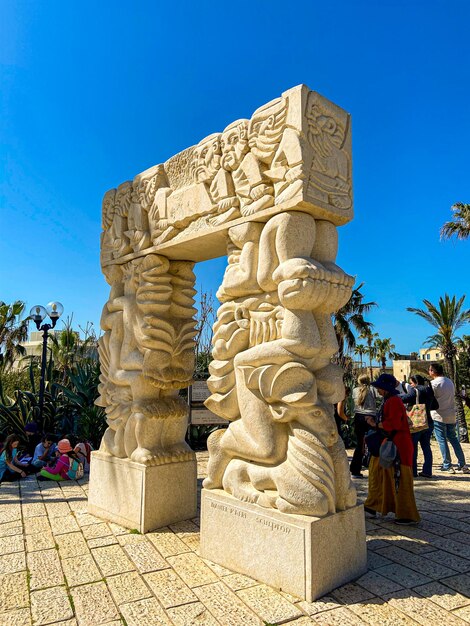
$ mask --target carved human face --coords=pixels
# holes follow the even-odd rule
[[[237,169],[248,149],[247,132],[247,126],[245,121],[243,121],[229,126],[224,132],[221,137],[221,143],[222,155],[221,164],[224,169],[228,171],[233,171]]]
[[[197,145],[194,151],[193,156],[192,174],[195,183],[211,182],[220,166],[221,147],[220,142],[221,135],[217,134],[206,138]]]

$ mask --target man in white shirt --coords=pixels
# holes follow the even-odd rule
[[[435,397],[439,405],[438,410],[431,410],[431,416],[434,422],[434,432],[439,446],[443,461],[441,471],[445,471],[451,473],[455,473],[452,464],[448,442],[451,444],[458,460],[458,469],[465,473],[470,473],[470,469],[466,464],[465,457],[456,432],[455,391],[453,382],[448,378],[443,375],[443,367],[439,364],[431,364],[428,371],[431,378],[431,383]]]

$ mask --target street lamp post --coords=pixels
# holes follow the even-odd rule
[[[34,322],[38,330],[43,332],[43,340],[41,366],[39,398],[39,416],[40,428],[43,429],[43,412],[45,385],[45,378],[47,359],[47,348],[48,332],[55,327],[57,322],[63,311],[63,307],[61,303],[57,302],[51,302],[45,307],[36,304],[30,311],[30,317]],[[42,323],[46,316],[49,316],[51,323]]]

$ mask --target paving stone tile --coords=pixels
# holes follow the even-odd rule
[[[302,616],[302,611],[297,607],[285,599],[281,594],[264,584],[255,586],[238,591],[237,596],[258,615],[265,621],[271,623],[285,622],[294,618]]]
[[[21,523],[18,519],[18,521],[7,522],[0,524],[0,537],[4,537],[17,535],[22,533],[22,528]]]
[[[4,523],[11,522],[16,520],[20,520],[20,522],[22,518],[21,513],[21,506],[19,505],[7,504],[9,505],[0,505],[0,523]]]
[[[411,553],[395,546],[390,546],[390,547],[379,549],[378,554],[390,560],[405,566],[430,577],[432,579],[439,579],[446,576],[451,576],[455,571],[441,563]]]
[[[467,545],[470,545],[470,534],[467,533],[462,531],[458,531],[451,534],[446,535],[446,537],[454,541],[461,542]]]
[[[72,588],[71,593],[74,603],[76,616],[79,626],[95,626],[106,623],[119,619],[119,614],[110,594],[104,582],[99,582]]]
[[[353,583],[348,583],[332,591],[331,595],[342,603],[347,604],[362,602],[371,598],[375,595],[363,587],[357,584]]]
[[[145,573],[167,568],[170,566],[166,561],[154,547],[150,542],[144,540],[143,542],[124,544],[123,549],[130,558],[140,573]]]
[[[75,532],[56,536],[55,540],[58,546],[61,559],[76,557],[87,554],[90,552],[86,542],[81,532]]]
[[[421,529],[427,532],[435,534],[439,536],[448,536],[448,535],[452,536],[452,534],[456,532],[456,529],[447,527],[441,523],[434,522],[428,519],[422,519],[419,525]]]
[[[95,548],[107,546],[115,544],[117,544],[116,536],[114,535],[109,535],[111,536],[102,537],[94,539],[91,539],[87,542],[90,549]]]
[[[22,506],[23,519],[39,516],[46,516],[46,510],[44,504],[41,502],[32,502],[30,503],[23,503]]]
[[[205,564],[201,558],[194,553],[190,552],[170,557],[168,557],[167,561],[188,586],[192,588],[196,586],[202,585],[217,581],[218,579],[214,572]]]
[[[66,534],[74,532],[79,532],[80,529],[74,516],[70,514],[70,515],[58,517],[50,517],[50,523],[53,535],[59,535]]]
[[[175,626],[195,626],[199,625],[204,626],[219,626],[220,624],[209,612],[203,604],[199,602],[188,604],[168,609],[167,614]]]
[[[51,526],[47,517],[48,516],[40,516],[38,517],[33,517],[24,519],[24,530],[26,535],[31,535],[40,533],[45,532],[51,532]]]
[[[375,571],[373,572],[369,572],[359,578],[356,582],[374,595],[381,596],[391,592],[403,589],[402,585],[390,579],[383,577]]]
[[[232,591],[237,591],[251,587],[259,584],[258,581],[241,574],[235,573],[223,577],[223,582],[229,586]],[[294,602],[298,600],[295,598]]]
[[[129,534],[129,529],[114,523],[110,522],[109,521],[109,525],[112,531],[115,535],[125,534]]]
[[[27,558],[27,563],[30,575],[30,589],[35,590],[47,587],[56,586],[60,586],[64,584],[64,577],[58,552],[55,548],[48,550],[28,553]]]
[[[54,518],[71,515],[71,510],[67,502],[46,502],[45,506],[48,514],[49,518]]]
[[[394,564],[384,566],[376,570],[376,573],[399,584],[403,587],[412,588],[418,585],[422,585],[431,582],[431,579],[425,575],[397,563],[392,563]]]
[[[191,590],[172,570],[167,569],[143,575],[145,580],[162,605],[166,608],[168,608],[196,601],[198,599]]]
[[[451,554],[442,550],[437,550],[426,555],[426,561],[429,560],[443,565],[458,572],[464,573],[470,571],[470,560],[456,555]]]
[[[93,558],[90,554],[86,554],[66,559],[62,559],[62,565],[64,573],[66,577],[68,586],[71,587],[79,585],[98,581],[102,579],[102,575],[98,569]]]
[[[465,622],[449,612],[444,610],[433,602],[419,595],[413,591],[407,590],[401,590],[383,597],[392,607],[397,609],[423,626],[446,624],[444,626],[464,626]]]
[[[152,594],[140,575],[136,572],[128,572],[114,576],[106,578],[106,583],[116,604],[119,605],[150,597],[152,596]]]
[[[375,598],[364,603],[360,603],[348,605],[348,609],[366,623],[372,626],[376,626],[380,624],[380,626],[413,626],[417,623],[412,619],[391,606],[379,598]]]
[[[4,555],[9,554],[16,552],[21,552],[25,550],[24,542],[22,534],[15,536],[8,536],[0,538],[0,554]]]
[[[427,512],[423,512],[422,517],[426,521],[430,521],[435,523],[439,525],[445,529],[452,530],[460,530],[465,532],[470,533],[470,523],[466,523],[465,521],[457,519],[453,516],[446,516],[434,513]]]
[[[319,624],[323,626],[356,626],[363,625],[365,622],[345,607],[338,608],[312,616],[311,619],[314,624]]]
[[[123,550],[118,544],[104,547],[93,549],[92,553],[104,577],[122,573],[136,569]]]
[[[153,533],[148,533],[147,537],[154,545],[163,557],[173,556],[190,551],[190,548],[174,533],[169,529],[161,529]]]
[[[0,618],[0,622],[1,626],[31,626],[32,623],[30,609],[28,608],[21,608],[23,609],[18,609],[1,614]]]
[[[243,603],[237,595],[221,582],[214,583],[195,588],[194,592],[202,603],[206,606],[214,617],[225,626],[241,626],[261,626],[264,622]]]
[[[0,575],[0,614],[15,609],[29,606],[29,594],[27,580],[27,573],[24,571]],[[0,624],[2,619],[0,615]]]
[[[88,503],[87,505],[87,501],[84,497],[83,499],[74,499],[68,500],[68,504],[71,510],[75,513],[86,513],[87,511]]]
[[[115,535],[117,542],[122,546],[141,543],[146,543],[150,545],[150,543],[147,539],[146,534],[134,533],[125,534]]]
[[[450,611],[470,604],[470,598],[461,594],[450,588],[436,581],[434,581],[428,584],[416,587],[414,591],[434,602],[443,608]]]
[[[91,524],[83,527],[82,530],[83,534],[86,539],[90,539],[99,538],[112,535],[113,534],[107,523],[100,523],[98,524]]]
[[[17,552],[8,555],[0,556],[0,574],[7,574],[21,571],[26,569],[25,552]]]
[[[373,570],[383,566],[391,564],[393,562],[384,556],[381,556],[381,550],[383,549],[379,549],[375,552],[369,549],[367,552],[367,565],[369,570]]]
[[[126,622],[127,626],[141,626],[145,625],[160,626],[173,626],[166,614],[155,598],[147,598],[130,603],[121,605],[120,610]]]
[[[297,606],[302,610],[309,615],[314,615],[325,611],[329,611],[336,608],[342,606],[338,600],[331,596],[323,596],[323,597],[313,602],[302,601],[297,603]]]
[[[216,576],[222,577],[227,576],[232,574],[234,573],[230,570],[212,562],[212,561],[205,559],[203,559],[204,563],[213,571],[218,575]]]
[[[470,623],[470,605],[453,611],[453,615],[465,621],[466,622]]]
[[[470,575],[466,574],[460,574],[454,576],[442,579],[441,582],[447,586],[457,591],[462,594],[470,597]]]
[[[32,552],[41,550],[45,550],[55,548],[56,544],[55,538],[50,531],[46,531],[38,533],[29,535],[26,536],[26,547],[28,552]]]
[[[71,619],[65,621],[55,622],[48,626],[78,626],[76,619]],[[118,622],[118,626],[122,626],[122,622]],[[110,626],[112,625],[108,622],[106,626]]]
[[[62,620],[73,618],[73,611],[65,587],[59,586],[32,592],[31,595],[31,611],[34,625],[37,626],[49,624]]]
[[[200,544],[200,539],[199,535],[200,531],[199,527],[190,520],[186,520],[170,525],[170,529],[177,534],[178,537],[193,551],[199,550]]]
[[[457,541],[453,541],[447,537],[443,538],[436,537],[433,543],[435,547],[459,556],[470,559],[470,545],[463,544]]]
[[[93,524],[97,524],[102,523],[102,520],[85,512],[81,513],[78,513],[74,516],[79,526],[81,527]]]

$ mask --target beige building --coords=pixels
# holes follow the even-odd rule
[[[400,381],[409,379],[410,375],[416,374],[420,374],[424,376],[428,376],[428,368],[430,363],[443,360],[442,351],[438,348],[420,348],[418,353],[412,353],[408,355],[399,355],[399,358],[393,360],[393,375]]]

